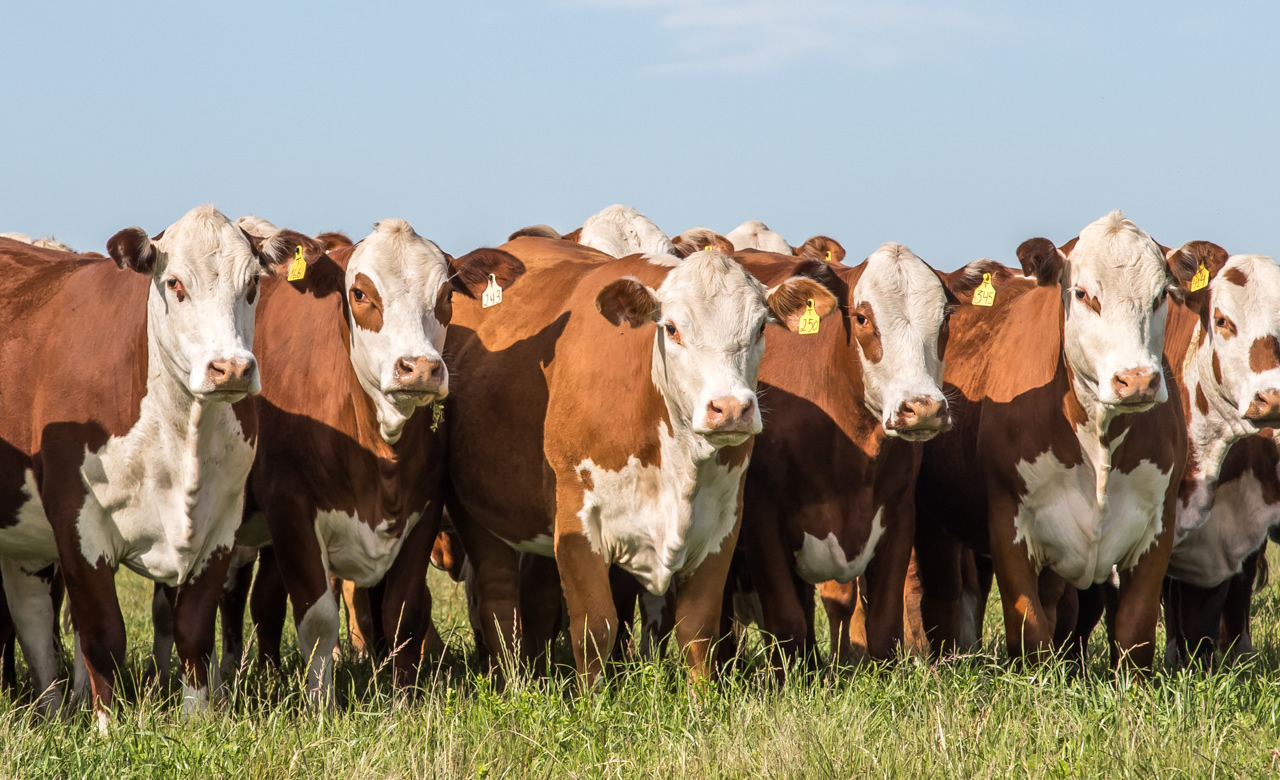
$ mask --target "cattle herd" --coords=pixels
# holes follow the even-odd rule
[[[740,626],[755,621],[767,635],[778,674],[815,655],[815,586],[830,619],[832,652],[842,659],[965,652],[977,643],[992,579],[999,586],[1009,653],[1033,663],[1056,651],[1082,660],[1091,630],[1105,617],[1113,663],[1151,671],[1163,607],[1166,665],[1213,664],[1251,651],[1247,614],[1268,531],[1280,510],[1280,265],[1200,240],[1167,249],[1115,211],[1061,245],[1036,237],[1017,247],[1018,269],[984,259],[944,274],[893,242],[851,267],[839,242],[818,235],[796,249],[757,221],[723,235],[697,227],[672,239],[634,209],[610,206],[567,235],[541,225],[517,230],[505,244],[454,257],[393,218],[356,243],[338,232],[309,237],[251,216],[235,222],[204,205],[152,237],[136,226],[110,238],[105,256],[5,233],[0,246],[0,568],[5,599],[6,677],[13,682],[13,637],[20,643],[42,710],[61,707],[59,606],[65,600],[75,632],[73,690],[105,723],[127,640],[114,577],[121,564],[155,582],[156,664],[163,674],[176,648],[186,710],[204,708],[229,670],[216,663],[215,624],[222,609],[224,667],[240,661],[246,600],[263,660],[279,661],[286,602],[291,604],[311,697],[329,701],[343,605],[360,646],[389,657],[397,685],[412,685],[433,630],[426,570],[432,561],[465,581],[476,643],[489,657],[544,668],[548,646],[565,631],[583,682],[596,679],[641,614],[639,652],[653,652],[673,634],[692,676],[707,676],[732,658]]]

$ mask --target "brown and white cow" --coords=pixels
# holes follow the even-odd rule
[[[498,305],[484,309],[468,301],[456,306],[450,364],[458,369],[458,393],[449,400],[451,514],[471,563],[485,644],[506,654],[516,649],[518,615],[546,612],[549,601],[533,587],[519,587],[518,552],[554,556],[568,609],[570,635],[579,671],[587,681],[598,675],[614,643],[619,621],[608,584],[611,563],[631,572],[650,593],[663,594],[677,581],[676,635],[695,676],[711,673],[709,650],[718,630],[721,597],[741,515],[741,493],[752,436],[760,431],[755,384],[770,316],[795,328],[810,299],[821,317],[836,305],[832,294],[809,278],[788,278],[768,291],[731,258],[713,251],[699,251],[685,260],[636,255],[612,261],[585,246],[525,236],[502,247],[524,261],[529,273]],[[524,622],[521,651],[534,657],[551,637],[533,636],[557,621],[533,617]]]
[[[1183,666],[1194,656],[1207,663],[1215,649],[1227,591],[1248,558],[1265,543],[1267,530],[1280,521],[1280,456],[1274,436],[1280,425],[1280,268],[1271,258],[1254,255],[1228,255],[1222,248],[1207,242],[1192,242],[1177,250],[1192,265],[1203,268],[1211,280],[1208,287],[1187,295],[1187,306],[1172,309],[1165,353],[1175,373],[1188,428],[1188,464],[1179,493],[1175,540],[1170,559],[1166,595],[1167,638],[1166,665]],[[1242,643],[1232,652],[1245,652],[1251,649]]]
[[[933,640],[955,647],[961,595],[958,554],[949,551],[943,534],[991,557],[1002,597],[1007,643],[1012,655],[1040,656],[1054,639],[1056,607],[1065,585],[1085,588],[1120,572],[1119,602],[1112,639],[1116,655],[1139,669],[1151,669],[1160,590],[1173,540],[1175,501],[1186,455],[1186,434],[1179,404],[1168,404],[1168,373],[1161,358],[1171,282],[1189,286],[1197,268],[1178,253],[1166,258],[1158,244],[1120,213],[1114,212],[1091,224],[1060,250],[1045,238],[1025,241],[1017,252],[1029,282],[992,263],[977,263],[952,275],[950,286],[965,301],[988,273],[996,294],[994,306],[962,305],[952,319],[945,378],[952,397],[956,429],[926,445],[917,490],[917,541],[923,590],[921,607]]]
[[[209,205],[192,210],[151,240],[139,227],[120,231],[107,244],[113,263],[0,241],[0,331],[6,333],[2,357],[18,381],[7,383],[0,433],[0,569],[19,638],[46,706],[56,706],[56,666],[48,576],[54,561],[60,565],[100,727],[105,727],[116,671],[124,662],[124,624],[113,583],[119,565],[178,588],[178,650],[184,666],[184,708],[194,708],[208,701],[216,603],[243,505],[244,481],[254,455],[256,420],[246,396],[260,390],[259,368],[250,350],[260,278],[274,273],[301,246],[314,257],[314,242],[286,230],[266,242],[253,239]]]
[[[935,273],[904,245],[885,244],[857,267],[836,266],[822,261],[762,252],[741,252],[736,258],[767,286],[794,276],[812,276],[836,292],[842,317],[824,322],[816,334],[800,335],[772,326],[760,371],[762,413],[768,422],[757,440],[748,472],[740,544],[758,603],[760,626],[780,641],[789,655],[813,650],[813,585],[832,580],[848,584],[866,572],[868,585],[867,650],[876,659],[892,655],[902,638],[903,587],[914,534],[914,484],[921,451],[913,442],[928,440],[949,426],[948,406],[941,389],[949,294]],[[851,615],[832,614],[833,636],[846,631]]]
[[[800,257],[823,260],[837,264],[841,264],[846,256],[846,252],[841,244],[834,239],[821,235],[814,236],[806,240],[801,246],[792,248],[781,235],[770,229],[761,221],[746,221],[725,236],[736,250],[750,249]]]
[[[339,607],[330,589],[330,573],[366,587],[385,579],[383,628],[399,651],[394,665],[397,684],[413,684],[422,638],[423,614],[431,609],[424,576],[440,517],[444,454],[438,416],[423,408],[440,402],[449,392],[450,376],[441,355],[452,310],[452,292],[479,297],[492,280],[506,287],[524,271],[520,263],[505,252],[481,249],[454,261],[400,219],[379,221],[371,234],[353,246],[335,246],[299,280],[264,285],[255,345],[260,362],[276,379],[256,401],[261,431],[240,541],[250,546],[271,540],[274,560],[293,607],[300,648],[308,660],[308,691],[321,700],[331,695],[333,656],[339,629]]]

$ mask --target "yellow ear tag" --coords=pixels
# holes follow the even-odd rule
[[[703,251],[710,251],[714,248],[710,245],[708,245],[703,247]]]
[[[820,318],[814,308],[814,301],[808,298],[806,311],[800,318],[798,326],[798,333],[801,335],[810,335],[819,333]]]
[[[1207,268],[1203,262],[1201,262],[1196,273],[1190,281],[1189,290],[1193,292],[1203,289],[1208,285],[1210,280]]]
[[[489,274],[489,280],[488,285],[482,295],[482,308],[488,308],[502,303],[502,288],[498,285],[494,274]]]
[[[302,246],[297,246],[294,259],[290,265],[287,276],[287,280],[291,282],[300,280],[304,278],[307,267],[304,257],[304,252]]]
[[[828,262],[834,262],[833,257],[833,252],[829,250],[825,252],[825,260]]]
[[[991,274],[984,273],[982,282],[974,291],[972,295],[972,305],[988,307],[993,305],[995,298],[995,289],[991,282]]]

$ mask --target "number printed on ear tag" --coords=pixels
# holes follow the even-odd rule
[[[1203,261],[1199,265],[1197,272],[1193,277],[1188,288],[1191,292],[1195,292],[1204,288],[1209,285],[1209,273]]]
[[[482,308],[488,308],[502,303],[502,288],[498,285],[494,274],[489,274],[489,279],[488,284],[482,296]]]
[[[801,335],[810,335],[819,333],[820,318],[814,308],[814,300],[808,299],[805,313],[800,318],[798,326],[798,333]]]
[[[984,273],[982,282],[974,291],[972,297],[972,305],[988,307],[993,305],[995,298],[995,289],[991,282],[991,273]]]
[[[287,281],[297,281],[303,279],[307,270],[307,266],[305,261],[303,248],[299,244],[296,248],[294,260],[291,262],[287,276]]]

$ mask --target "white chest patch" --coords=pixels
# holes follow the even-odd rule
[[[1111,472],[1101,485],[1086,449],[1086,463],[1067,468],[1048,451],[1032,462],[1021,461],[1016,468],[1028,488],[1015,514],[1016,541],[1025,541],[1030,555],[1039,570],[1048,566],[1079,589],[1105,581],[1113,568],[1130,569],[1154,541],[1160,530],[1165,493],[1171,476],[1148,461],[1142,461],[1131,473]]]
[[[796,552],[796,571],[805,582],[816,584],[829,580],[834,580],[847,584],[865,572],[866,568],[885,529],[883,523],[883,506],[876,511],[867,541],[861,552],[849,560],[844,549],[833,532],[822,540],[806,533],[800,550]]]
[[[142,399],[139,421],[125,436],[113,437],[97,452],[86,451],[80,472],[89,493],[77,519],[82,554],[92,563],[103,559],[113,567],[123,565],[144,576],[171,586],[181,585],[199,573],[215,550],[231,547],[242,516],[245,483],[254,458],[254,447],[246,441],[239,421],[228,404],[192,404],[187,428],[184,432],[165,422],[165,413],[150,393]]]
[[[633,455],[619,472],[599,468],[590,458],[581,462],[576,469],[592,487],[584,492],[584,504],[578,515],[594,551],[602,555],[607,563],[618,565],[632,574],[652,595],[664,595],[675,576],[694,570],[708,555],[719,550],[724,538],[732,531],[738,514],[738,494],[746,464],[731,468],[717,463],[714,456],[695,465],[680,451],[661,425],[661,465],[644,465]]]
[[[1261,545],[1269,528],[1280,521],[1280,505],[1265,503],[1261,484],[1253,474],[1245,473],[1239,478],[1218,485],[1212,509],[1206,521],[1176,539],[1167,574],[1178,580],[1200,587],[1213,587],[1240,572],[1244,559]]]
[[[354,514],[334,510],[317,512],[315,530],[325,562],[326,570],[361,587],[371,587],[381,580],[396,558],[404,539],[421,518],[421,513],[412,513],[402,533],[394,536],[390,531],[390,523],[384,520],[377,528],[371,528]]]
[[[45,515],[32,469],[25,469],[23,491],[26,498],[16,514],[17,523],[0,529],[0,551],[7,558],[17,561],[29,572],[34,572],[54,562],[57,557],[55,541],[51,527]]]

